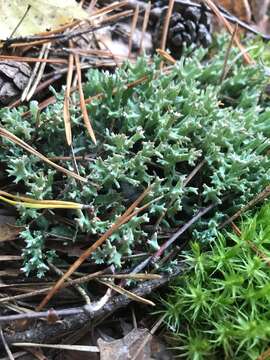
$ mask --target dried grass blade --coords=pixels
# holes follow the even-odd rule
[[[151,187],[148,187],[143,193],[125,212],[97,241],[87,249],[84,252],[70,267],[67,271],[56,283],[50,290],[47,295],[42,301],[37,308],[37,311],[40,311],[49,301],[60,288],[67,278],[75,271],[76,271],[83,262],[99,247],[123,224],[128,221],[131,217],[135,216],[138,212],[143,210],[146,207],[144,206],[136,211],[132,212],[137,206],[144,198],[149,192]]]
[[[76,53],[74,57],[75,58],[76,70],[77,70],[78,86],[80,99],[80,103],[83,119],[86,127],[94,143],[95,145],[96,143],[96,138],[90,121],[86,107],[86,105],[84,97],[82,85],[81,70],[79,57]]]
[[[13,143],[17,145],[18,145],[32,154],[36,156],[57,170],[63,173],[68,176],[70,176],[81,181],[86,182],[88,180],[84,178],[69,170],[64,168],[60,165],[56,164],[40,153],[22,140],[7,130],[1,127],[0,128],[0,136],[1,136],[7,139]]]
[[[113,290],[121,294],[122,295],[124,295],[133,300],[139,302],[143,303],[147,305],[156,306],[154,305],[156,304],[151,301],[141,297],[119,286],[107,281],[101,280],[99,280],[97,281],[107,286]]]

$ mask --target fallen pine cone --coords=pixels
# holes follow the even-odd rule
[[[27,84],[28,81],[31,74],[31,68],[28,64],[23,62],[9,61],[0,61],[0,105],[6,105],[8,104],[17,97],[18,97]]]

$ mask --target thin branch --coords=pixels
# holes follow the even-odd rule
[[[28,342],[30,337],[32,342],[37,342],[44,343],[56,341],[62,334],[80,329],[93,319],[96,319],[106,315],[107,316],[111,314],[117,310],[130,304],[132,300],[124,295],[119,295],[114,297],[107,302],[104,307],[96,311],[91,312],[87,311],[87,306],[75,309],[72,316],[69,312],[69,316],[65,315],[66,316],[62,321],[55,324],[39,323],[24,331],[16,331],[16,333],[10,334],[6,334],[5,338],[8,344],[16,342]],[[175,277],[179,275],[185,270],[185,266],[183,262],[179,262],[170,275],[165,275],[160,279],[147,281],[140,284],[134,289],[132,290],[134,294],[145,297],[155,291],[159,287],[164,285]],[[5,320],[2,316],[0,322],[10,322],[11,318],[6,316]],[[42,312],[41,317],[47,317],[48,312]],[[63,312],[65,310],[58,310]],[[25,315],[24,313],[19,315]],[[40,316],[35,317],[39,318]]]
[[[8,356],[9,360],[14,360],[13,354],[12,353],[5,339],[2,329],[1,325],[0,328],[0,334],[1,340],[4,346],[6,352]]]
[[[250,209],[258,203],[270,196],[270,185],[268,185],[265,189],[258,194],[250,201],[238,211],[227,220],[222,223],[219,227],[219,228],[223,228],[227,225],[231,223],[245,212]]]

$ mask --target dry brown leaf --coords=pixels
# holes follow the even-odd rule
[[[12,33],[16,28],[18,26],[18,28],[13,36],[28,36],[55,29],[70,22],[74,19],[80,19],[78,20],[86,19],[88,15],[79,5],[75,0],[8,0],[10,1],[0,0],[0,39],[4,40],[10,37]],[[18,25],[22,19],[24,19],[19,26]],[[30,4],[30,8],[27,12],[28,6]]]
[[[219,5],[220,5],[235,15],[242,20],[248,22],[250,22],[251,18],[251,9],[248,0],[240,0],[234,1],[236,0],[216,0],[215,2]]]
[[[269,0],[236,0],[238,1],[232,0],[216,0],[215,2],[223,7],[229,11],[243,21],[250,22],[252,18],[257,23],[263,20],[267,12],[268,7],[270,2]]]
[[[20,233],[22,231],[23,227],[19,227],[13,226],[9,224],[1,224],[0,227],[0,242],[8,241],[16,239],[16,238]]]
[[[111,341],[112,342],[107,342],[99,338],[97,342],[100,350],[100,360],[125,360],[130,359],[134,356],[146,337],[150,334],[147,329],[134,329],[124,337],[122,339]],[[151,354],[150,341],[142,348],[136,359],[137,360],[152,360]]]

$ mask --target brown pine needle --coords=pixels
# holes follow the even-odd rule
[[[80,100],[80,104],[84,123],[89,133],[92,140],[93,140],[94,144],[96,144],[96,138],[90,121],[87,110],[84,96],[83,91],[82,84],[81,71],[80,62],[78,54],[76,54],[74,55],[77,73],[78,83],[78,85]]]
[[[161,50],[165,50],[167,39],[169,27],[170,21],[172,14],[173,9],[175,0],[170,0],[169,3],[168,8],[165,19],[164,23],[162,36],[161,43]],[[161,62],[160,67],[162,70],[163,66],[163,62]]]
[[[176,65],[176,60],[167,52],[161,49],[156,49],[156,52],[168,62],[174,65],[175,63]]]
[[[83,253],[70,267],[67,271],[56,283],[50,290],[46,296],[38,306],[36,311],[39,311],[47,305],[47,304],[54,295],[61,287],[67,278],[69,278],[90,255],[99,247],[122,225],[128,221],[139,212],[145,209],[146,206],[143,206],[139,209],[133,211],[137,206],[145,197],[150,191],[151,187],[148,187],[130,207],[125,211],[123,215],[119,217],[117,221],[92,245],[87,249]]]
[[[97,281],[107,286],[113,290],[121,294],[122,295],[126,295],[126,296],[134,301],[140,302],[145,304],[155,306],[155,302],[154,304],[152,301],[145,299],[140,296],[133,293],[132,292],[125,289],[108,281],[103,280],[99,280]]]
[[[62,166],[56,164],[40,153],[22,140],[7,130],[1,127],[0,128],[0,136],[1,136],[15,144],[21,147],[29,152],[56,169],[57,170],[63,173],[68,176],[74,177],[74,178],[87,183],[87,179],[82,177],[71,171],[62,167]]]
[[[209,7],[217,17],[220,21],[225,27],[231,35],[232,36],[234,32],[234,29],[228,21],[222,14],[221,12],[212,0],[204,0],[204,1]],[[237,36],[235,36],[234,39],[234,41],[237,46],[241,52],[243,57],[246,64],[252,64],[253,62],[252,58],[250,56],[246,51],[244,47],[239,40]]]
[[[42,59],[30,57],[9,55],[0,55],[0,60],[10,61],[25,62],[35,63],[37,62],[41,63],[46,62],[44,63],[61,64],[65,64],[68,62],[64,59],[56,58],[45,59],[47,58],[42,58]]]
[[[67,143],[70,147],[72,143],[72,136],[71,123],[69,107],[70,103],[70,96],[71,88],[73,73],[74,56],[71,52],[69,55],[68,64],[68,68],[66,86],[63,112],[64,118],[65,130]],[[72,43],[70,41],[70,47],[72,47]]]

